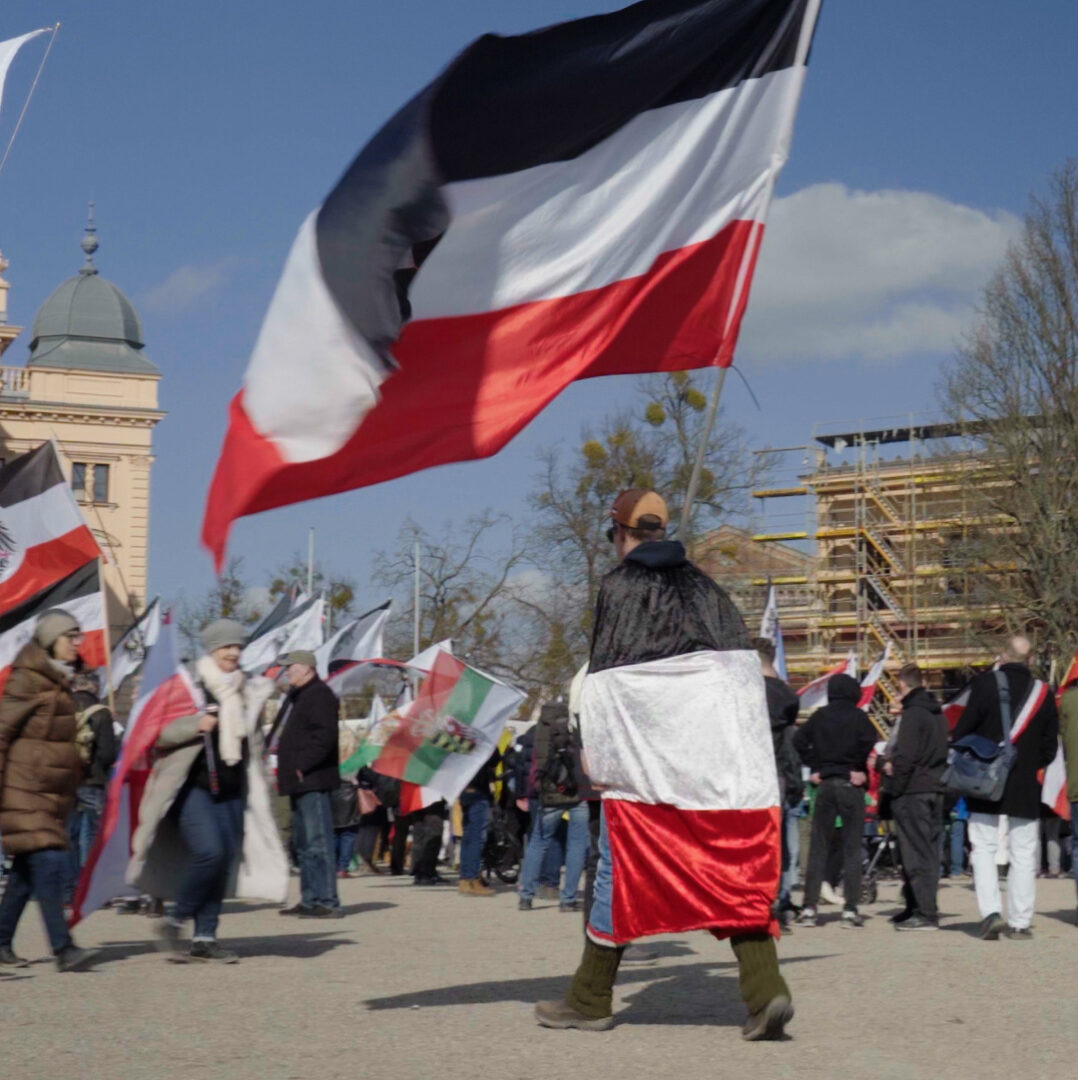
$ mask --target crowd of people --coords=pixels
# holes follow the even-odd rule
[[[1078,803],[1078,684],[1057,696],[1032,674],[1032,643],[1020,634],[1004,642],[996,666],[972,679],[968,703],[952,731],[919,666],[908,662],[897,672],[902,701],[888,731],[877,728],[861,705],[862,687],[846,674],[829,679],[827,704],[800,722],[798,696],[776,671],[773,643],[751,637],[730,598],[667,537],[668,512],[658,493],[633,488],[613,503],[610,536],[619,560],[599,594],[590,661],[562,698],[543,704],[533,727],[480,765],[455,804],[402,809],[400,783],[367,767],[343,777],[339,766],[356,746],[339,724],[339,703],[306,650],[280,658],[285,692],[271,722],[266,716],[275,683],[240,670],[243,625],[223,618],[202,629],[203,653],[191,667],[205,706],[166,725],[155,740],[126,878],[134,891],[152,899],[158,945],[175,962],[236,963],[237,954],[217,941],[223,901],[230,896],[277,900],[282,917],[323,920],[343,917],[337,883],[358,868],[412,877],[419,888],[448,884],[438,865],[449,840],[459,862],[458,892],[469,898],[491,898],[488,871],[517,882],[517,908],[531,912],[538,894],[584,920],[583,956],[565,998],[536,1005],[537,1020],[546,1027],[603,1030],[613,1025],[612,988],[628,945],[649,935],[703,929],[732,943],[748,1017],[742,1035],[749,1040],[780,1038],[793,1016],[792,995],[779,968],[776,936],[821,927],[821,903],[840,903],[839,927],[860,929],[865,865],[894,836],[904,905],[891,919],[898,932],[939,930],[938,879],[967,873],[967,845],[983,940],[1031,937],[1038,874],[1059,875],[1068,855],[1060,820],[1041,804],[1041,775],[1064,740],[1071,801]],[[73,942],[67,915],[79,869],[90,853],[119,745],[117,723],[77,658],[83,632],[70,613],[46,612],[15,661],[0,698],[0,842],[8,862],[0,908],[0,971],[27,964],[14,950],[15,932],[28,901],[36,897],[59,971],[86,968],[95,956]],[[980,741],[1002,774],[992,797],[954,792],[953,751]],[[1008,862],[1005,910],[998,877],[1003,848]],[[287,904],[293,867],[298,873],[299,897]]]

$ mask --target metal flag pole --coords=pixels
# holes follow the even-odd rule
[[[417,538],[414,545],[414,587],[413,600],[414,614],[413,637],[413,655],[418,655],[420,651],[421,628],[420,589],[420,543]],[[417,692],[418,684],[418,677],[413,671],[412,678],[413,695]]]
[[[308,597],[313,596],[315,548],[315,528],[310,526],[309,533],[308,548],[307,581],[306,590]]]
[[[108,706],[114,720],[116,716],[115,692],[113,685],[112,656],[111,625],[108,613],[107,593],[104,586],[103,559],[99,556],[97,560],[98,578],[104,624],[105,666],[106,670]]]
[[[28,109],[32,97],[37,85],[61,24],[58,20],[53,29],[48,44],[26,98],[23,106],[3,154],[0,158],[0,174],[2,172]]]

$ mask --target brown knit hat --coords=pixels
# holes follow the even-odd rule
[[[45,610],[39,617],[34,630],[34,639],[46,650],[50,649],[59,637],[70,632],[78,632],[80,628],[78,621],[65,610],[58,608]]]

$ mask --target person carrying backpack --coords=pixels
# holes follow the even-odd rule
[[[589,809],[581,794],[580,742],[578,734],[571,729],[568,705],[560,702],[543,705],[535,731],[536,795],[539,806],[534,818],[522,867],[518,910],[531,910],[545,855],[562,818],[568,816],[565,876],[559,900],[559,910],[563,912],[580,912],[583,906],[577,895],[580,878],[585,867],[589,842]]]
[[[112,712],[99,698],[99,683],[95,674],[80,671],[73,680],[73,697],[76,713],[76,743],[83,768],[82,776],[77,789],[75,807],[68,820],[71,857],[71,878],[69,890],[72,895],[78,876],[90,853],[104,807],[106,790],[111,770],[119,754],[119,742],[116,735]]]

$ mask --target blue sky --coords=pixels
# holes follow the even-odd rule
[[[203,499],[224,427],[226,402],[236,389],[285,254],[299,224],[377,127],[469,41],[485,31],[515,32],[622,5],[598,0],[319,2],[145,4],[6,0],[0,13],[0,40],[61,19],[62,29],[0,184],[0,248],[11,262],[10,319],[27,326],[50,291],[78,268],[86,200],[95,199],[101,242],[97,266],[132,297],[144,321],[148,354],[162,369],[161,399],[169,414],[157,431],[151,527],[151,587],[169,596],[198,594],[211,582],[211,564],[197,542]],[[1068,155],[1078,154],[1071,119],[1078,81],[1072,53],[1078,34],[1078,6],[1071,0],[904,0],[900,3],[826,0],[789,162],[782,177],[738,358],[764,408],[758,413],[738,379],[728,382],[725,415],[745,425],[757,445],[805,443],[815,422],[933,410],[939,369],[968,320],[978,291],[1016,228],[1029,196]],[[522,516],[538,446],[576,443],[581,424],[632,396],[631,378],[575,385],[499,456],[248,519],[232,535],[254,578],[305,545],[308,525],[315,525],[326,562],[359,578],[362,602],[382,599],[367,581],[372,551],[389,545],[407,516],[431,526],[489,508]],[[11,70],[0,126],[5,144],[43,50],[40,40],[26,47]],[[7,352],[9,362],[22,363],[29,345],[26,335]]]

